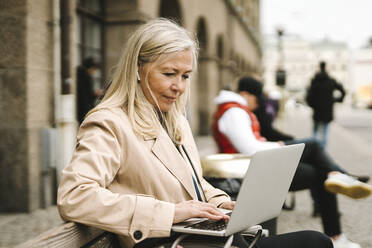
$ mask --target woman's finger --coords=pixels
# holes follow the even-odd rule
[[[208,218],[214,220],[218,220],[223,219],[228,220],[229,218],[230,217],[226,215],[220,211],[217,207],[212,204],[198,201],[194,200],[189,200],[191,201],[187,201],[176,204],[176,206],[174,218],[174,223],[177,223],[186,220],[186,219],[199,217],[200,218]]]
[[[229,202],[225,202],[220,205],[220,208],[222,208],[226,209],[231,210],[233,209],[235,205],[235,201],[231,201]]]
[[[201,206],[203,207],[199,208],[200,212],[200,214],[199,212],[200,217],[212,219],[214,220],[225,219],[225,220],[229,219],[229,216],[226,215],[222,212],[213,206],[214,207],[205,206]]]

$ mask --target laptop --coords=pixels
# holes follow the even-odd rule
[[[229,211],[230,219],[227,223],[223,220],[217,221],[209,220],[205,218],[193,218],[183,222],[172,225],[172,231],[175,232],[217,236],[229,236],[232,234],[246,230],[251,227],[270,219],[279,216],[291,183],[304,148],[304,144],[302,143],[257,152],[251,157],[248,168],[245,174],[233,211]],[[224,210],[225,214],[228,211]]]

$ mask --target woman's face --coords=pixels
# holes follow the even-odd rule
[[[172,53],[161,58],[161,62],[149,63],[139,67],[140,83],[141,87],[147,99],[152,105],[157,106],[158,103],[161,112],[168,112],[175,103],[178,98],[184,93],[187,83],[189,83],[189,77],[192,70],[192,52],[188,50]],[[153,95],[153,97],[145,82],[146,73],[148,76],[148,83]]]

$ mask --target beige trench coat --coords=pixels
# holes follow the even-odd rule
[[[119,234],[119,238],[123,247],[130,247],[146,238],[153,237],[169,237],[174,215],[175,203],[198,198],[191,177],[192,169],[184,156],[177,149],[165,131],[161,130],[157,138],[139,137],[135,135],[125,112],[119,108],[110,110],[101,110],[89,115],[80,128],[78,135],[76,149],[70,164],[63,170],[58,192],[58,209],[63,219],[81,223]],[[184,144],[199,176],[202,172],[198,154],[189,125],[185,118],[183,121],[186,132],[186,138]],[[203,179],[201,179],[203,190],[208,201],[216,206],[231,199],[222,191],[214,188]]]

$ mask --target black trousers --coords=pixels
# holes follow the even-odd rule
[[[332,242],[329,237],[319,232],[313,231],[300,231],[285,234],[269,236],[270,237],[263,237],[256,243],[255,247],[258,248],[327,248],[333,248]],[[223,247],[227,239],[227,238],[214,237],[210,236],[200,235],[191,235],[179,244],[186,248],[193,248],[214,247],[219,248]],[[169,248],[177,236],[172,236],[174,237],[159,239],[148,239],[141,242],[135,245],[134,248],[164,247]],[[245,247],[238,244],[234,244],[234,246],[243,248]]]
[[[329,237],[319,232],[313,231],[300,231],[298,232],[294,232],[283,234],[266,237],[261,238],[256,245],[257,248],[315,248],[313,247],[320,248],[333,248],[333,244]]]
[[[324,232],[329,236],[337,235],[341,233],[340,217],[338,209],[338,205],[336,195],[327,191],[324,187],[324,182],[327,178],[329,172],[334,171],[339,171],[345,174],[345,171],[337,165],[316,141],[310,141],[305,143],[305,148],[291,185],[290,187],[290,191],[296,191],[306,189],[311,189],[312,193],[316,196],[320,209],[321,216]],[[294,141],[291,143],[300,143],[295,141]],[[288,145],[291,142],[287,142]]]
[[[298,139],[286,141],[285,142],[286,145],[296,144],[303,143],[305,144],[305,146],[300,162],[310,164],[318,169],[328,173],[332,171],[337,171],[348,174],[344,169],[339,166],[322,147],[318,141],[313,138],[307,138],[305,139]]]

